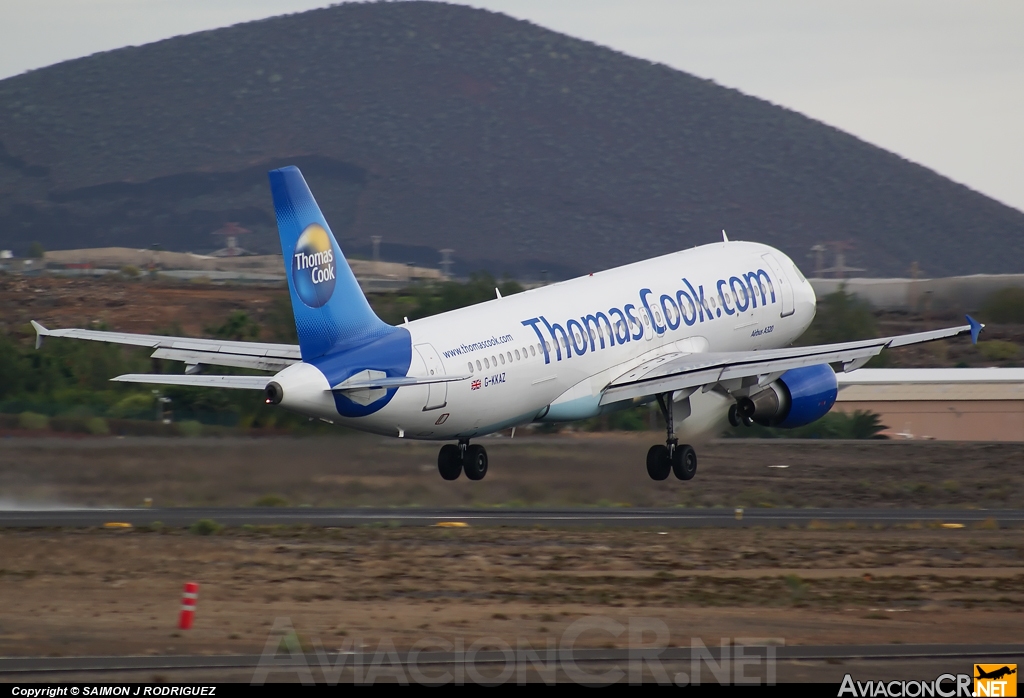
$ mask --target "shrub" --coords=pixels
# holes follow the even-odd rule
[[[243,311],[234,311],[221,326],[206,328],[206,332],[218,338],[228,339],[236,341],[249,341],[257,338],[260,333],[260,326]]]
[[[275,494],[269,494],[261,497],[254,502],[254,506],[261,507],[283,507],[288,506],[289,502],[285,497]]]
[[[203,426],[200,422],[193,420],[185,420],[177,424],[176,427],[179,434],[186,437],[197,437],[201,435],[203,431]]]
[[[840,287],[838,290],[819,299],[816,314],[812,324],[799,340],[799,344],[810,344],[840,342],[878,337],[877,323],[871,305],[855,296],[846,292],[845,287]]]
[[[998,290],[988,296],[982,306],[980,316],[986,321],[996,323],[1024,323],[1024,288],[1012,287]]]
[[[138,393],[127,396],[112,406],[108,413],[111,417],[125,419],[129,419],[152,418],[154,407],[154,396],[150,393]]]
[[[1020,353],[1020,347],[1016,344],[1012,342],[1001,340],[990,340],[979,342],[978,349],[985,359],[992,361],[1007,360],[1011,360],[1017,358]]]
[[[209,535],[217,533],[222,530],[223,527],[212,519],[201,519],[192,524],[189,529],[189,532],[196,535]]]
[[[86,420],[85,425],[88,432],[93,435],[108,435],[110,432],[106,420],[99,417],[94,417]]]
[[[609,428],[613,430],[630,431],[642,431],[648,429],[647,408],[634,408],[611,413],[608,416]]]
[[[19,427],[23,429],[38,430],[48,429],[49,425],[49,418],[45,415],[27,411],[19,414]]]

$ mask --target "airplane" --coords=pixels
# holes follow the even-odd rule
[[[816,298],[810,284],[789,257],[764,243],[723,240],[515,294],[482,303],[392,327],[373,312],[299,169],[288,166],[268,172],[299,345],[144,335],[84,329],[48,329],[34,321],[37,349],[45,337],[63,337],[153,348],[152,357],[184,362],[183,375],[125,374],[112,381],[262,391],[265,402],[310,417],[368,432],[402,438],[450,441],[439,449],[438,471],[445,480],[482,480],[489,469],[486,449],[472,439],[535,422],[565,422],[585,419],[654,401],[666,420],[666,439],[648,450],[646,466],[650,479],[693,479],[698,455],[688,442],[731,423],[795,428],[825,416],[837,397],[837,379],[831,363],[852,372],[885,349],[970,334],[975,343],[982,326],[968,315],[965,326],[868,340],[801,347],[789,346],[808,328],[815,314]],[[204,375],[206,366],[227,366],[268,372],[263,375]]]
[[[1009,666],[1004,666],[990,672],[986,672],[976,665],[976,668],[979,675],[974,678],[983,679],[1000,679],[1006,676],[1011,675],[1016,673],[1016,668],[1011,669]]]

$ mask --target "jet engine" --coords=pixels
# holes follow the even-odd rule
[[[789,370],[762,390],[739,399],[734,407],[730,408],[729,419],[734,425],[755,423],[765,426],[792,428],[812,423],[829,412],[836,399],[838,388],[835,373],[828,364],[823,364]]]

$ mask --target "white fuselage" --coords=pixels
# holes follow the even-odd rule
[[[365,417],[339,417],[325,378],[313,365],[299,363],[284,370],[275,378],[290,385],[288,409],[365,431],[408,438],[442,440],[473,437],[542,419],[558,422],[584,418],[634,404],[630,401],[598,408],[599,395],[610,382],[640,364],[665,353],[738,351],[784,347],[801,335],[815,316],[815,294],[789,257],[766,245],[746,242],[720,242],[635,263],[404,324],[413,342],[411,376],[470,375],[467,380],[401,387],[385,407]],[[731,401],[715,392],[699,392],[692,396],[691,415],[676,427],[682,438],[692,438],[722,423]]]

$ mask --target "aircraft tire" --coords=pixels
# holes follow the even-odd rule
[[[648,452],[647,457],[647,471],[652,480],[661,481],[666,479],[672,470],[672,465],[667,447],[659,444],[651,447]]]
[[[458,446],[451,444],[446,444],[440,449],[438,457],[438,470],[443,479],[451,481],[458,479],[462,472],[463,466],[461,456],[461,452]]]
[[[697,467],[697,457],[694,449],[690,445],[684,444],[678,446],[675,450],[673,459],[672,468],[673,472],[678,479],[686,481],[692,479],[695,475]]]
[[[467,477],[471,480],[478,481],[484,478],[488,469],[488,457],[484,447],[476,444],[472,444],[467,448],[463,468]]]
[[[735,404],[730,405],[728,412],[728,420],[730,424],[734,427],[740,426],[740,420],[738,414],[738,405],[734,403]]]

